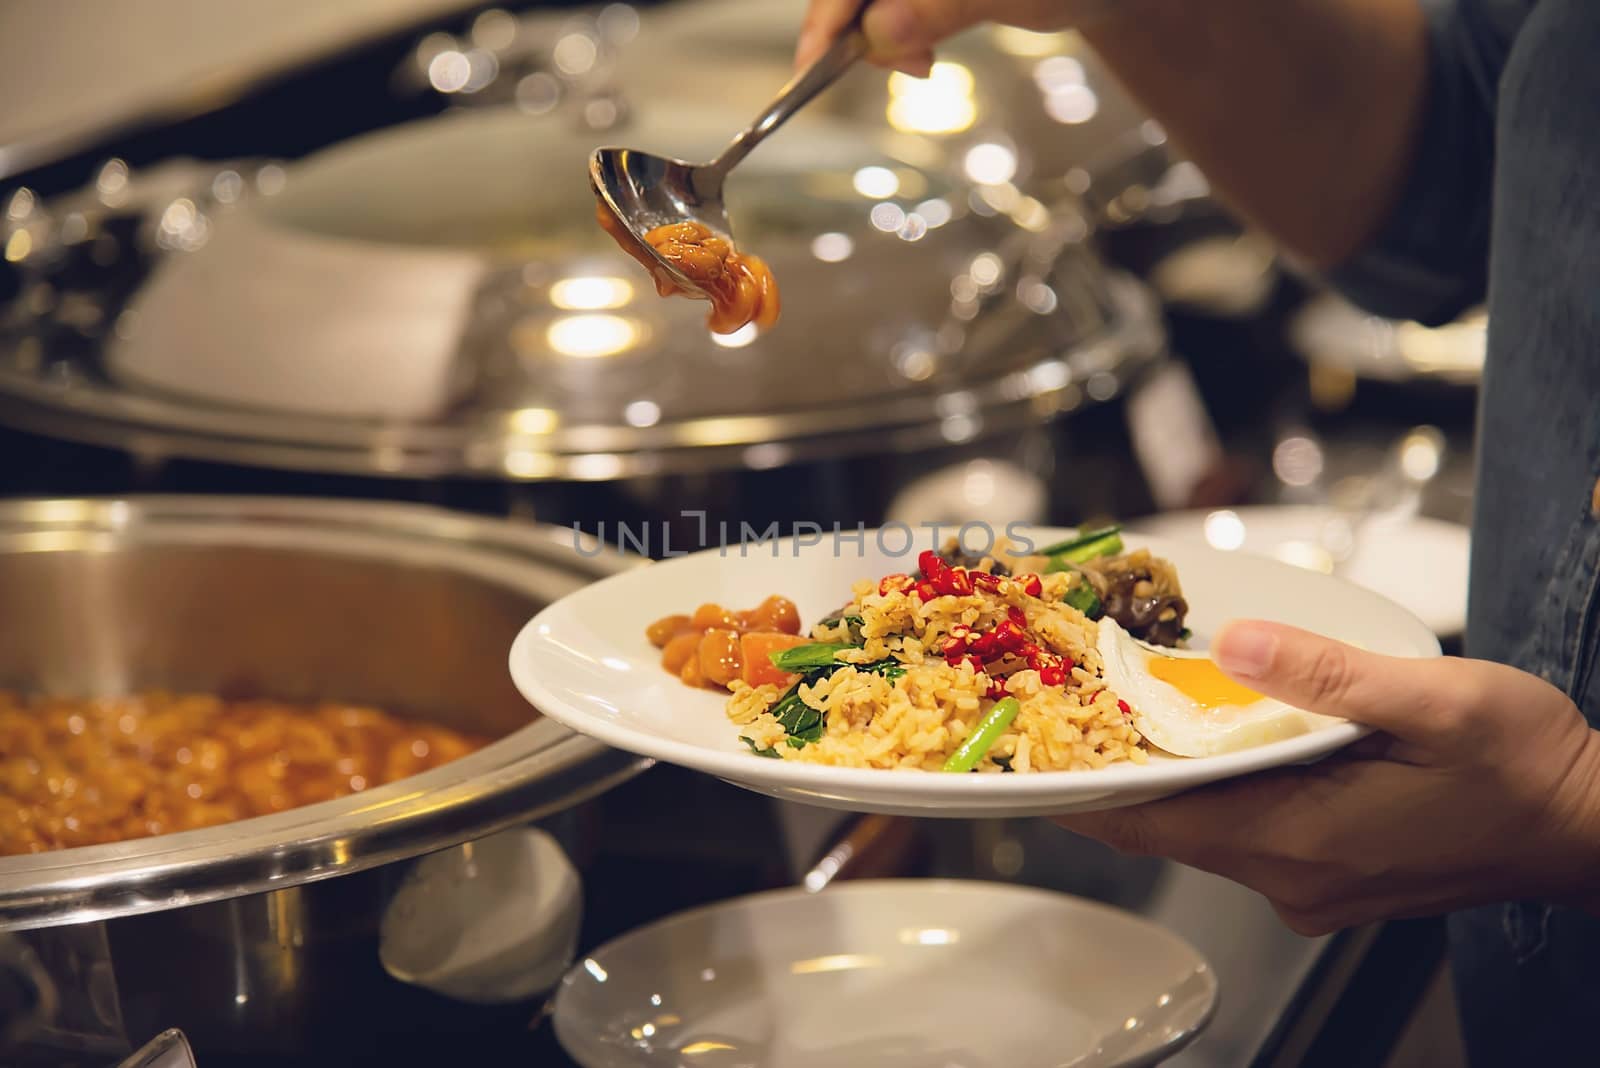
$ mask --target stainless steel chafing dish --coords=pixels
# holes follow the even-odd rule
[[[801,118],[752,158],[731,195],[743,239],[772,263],[785,294],[785,318],[770,335],[713,341],[702,328],[703,305],[655,299],[642,273],[594,226],[582,166],[593,145],[622,136],[592,116],[592,94],[538,103],[487,88],[470,98],[500,102],[365,136],[285,166],[201,168],[187,191],[164,185],[141,199],[142,174],[112,173],[129,229],[150,267],[112,301],[53,272],[100,241],[101,195],[33,205],[25,290],[0,330],[0,422],[40,435],[110,446],[136,458],[141,485],[183,489],[178,460],[397,481],[444,476],[535,488],[534,514],[568,520],[596,510],[536,490],[554,484],[618,483],[631,500],[760,508],[736,490],[710,489],[695,478],[752,475],[867,456],[876,470],[914,455],[913,470],[879,471],[873,504],[810,500],[811,517],[873,520],[904,479],[973,455],[1009,458],[1048,480],[1056,417],[1104,408],[1165,356],[1160,314],[1146,288],[1098,258],[1081,175],[1064,165],[1131,135],[1146,140],[1128,103],[1078,54],[1045,55],[1062,42],[1029,40],[1008,50],[968,41],[927,97],[864,68],[817,114]],[[750,5],[711,4],[651,12],[620,55],[601,55],[631,141],[690,155],[715,146],[747,118],[748,103],[785,77],[792,23],[765,10],[755,28]],[[734,64],[717,92],[664,59],[695,38]],[[581,18],[551,45],[559,58],[586,32]]]
[[[0,506],[0,685],[69,696],[111,694],[152,687],[281,698],[359,700],[504,738],[456,762],[368,792],[267,817],[122,843],[0,859],[0,931],[23,941],[49,976],[59,1002],[32,1043],[113,1060],[166,1028],[181,1027],[201,1052],[285,1056],[314,1048],[336,1057],[341,1040],[363,1041],[362,1029],[435,1025],[468,1002],[528,996],[520,982],[551,967],[537,954],[570,952],[577,931],[567,902],[564,932],[527,931],[522,958],[488,962],[516,980],[497,992],[441,966],[471,920],[450,903],[471,899],[472,865],[505,864],[510,886],[531,911],[544,882],[576,874],[555,844],[574,845],[574,825],[562,814],[644,766],[538,717],[510,686],[503,658],[517,627],[546,602],[623,565],[612,553],[578,553],[568,531],[462,517],[431,509],[379,504],[205,498],[35,501]],[[538,848],[522,850],[516,829],[539,820]],[[403,930],[385,930],[385,915],[402,908]],[[518,948],[515,931],[497,932],[497,948]],[[432,932],[440,946],[417,944]]]

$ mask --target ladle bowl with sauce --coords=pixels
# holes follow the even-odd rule
[[[785,86],[763,112],[712,161],[701,165],[618,146],[597,149],[590,158],[589,178],[598,201],[598,220],[620,245],[649,270],[661,295],[682,294],[711,300],[714,310],[709,325],[715,333],[730,333],[752,322],[763,328],[775,322],[778,309],[776,285],[762,260],[737,252],[724,198],[726,176],[763,140],[841,76],[866,53],[867,45],[860,28],[865,2],[829,49]],[[701,267],[699,254],[714,247],[713,261]]]

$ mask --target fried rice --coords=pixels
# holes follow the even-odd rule
[[[780,687],[733,682],[725,711],[752,750],[791,761],[847,767],[938,771],[972,733],[1000,696],[1015,697],[1020,707],[1014,719],[977,763],[976,771],[987,773],[1093,769],[1124,760],[1143,763],[1147,745],[1130,724],[1128,710],[1102,682],[1096,623],[1063,599],[1074,585],[1088,580],[1079,572],[993,579],[985,563],[971,572],[986,578],[969,593],[932,596],[902,575],[854,584],[852,601],[834,619],[811,629],[812,641],[858,644],[836,655],[846,665],[798,686],[799,698],[822,715],[821,737],[797,746],[773,710],[784,694]],[[1030,655],[1007,653],[986,659],[963,655],[963,642],[1001,627],[1008,619],[1021,626]],[[867,666],[897,661],[894,678]]]

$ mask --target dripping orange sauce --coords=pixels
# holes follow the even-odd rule
[[[751,323],[764,330],[777,323],[781,307],[776,281],[768,265],[759,257],[738,252],[729,241],[698,222],[688,221],[658,226],[647,233],[642,244],[602,200],[597,201],[597,220],[618,244],[650,272],[660,296],[680,295],[708,299],[713,306],[707,325],[716,334],[730,334]],[[684,288],[658,261],[665,260],[695,284],[695,289]]]

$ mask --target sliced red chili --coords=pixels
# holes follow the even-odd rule
[[[1027,573],[1018,577],[1026,594],[1037,598],[1042,595],[1042,580],[1037,574]]]
[[[878,588],[879,595],[886,595],[891,592],[904,592],[914,584],[910,576],[902,573],[894,573],[881,579]]]
[[[1066,672],[1058,666],[1048,666],[1039,670],[1039,677],[1042,684],[1050,686],[1060,686],[1065,684],[1066,678]]]
[[[968,572],[961,568],[951,568],[942,577],[948,587],[948,592],[960,596],[972,595],[974,589],[973,584]]]
[[[924,582],[915,587],[922,602],[926,603],[936,598],[940,595],[932,583]]]
[[[1021,650],[1025,645],[1029,644],[1027,636],[1022,626],[1014,619],[1008,618],[997,625],[993,632],[996,640],[1001,646],[1009,651],[1016,652]]]
[[[944,571],[947,566],[942,558],[935,551],[927,550],[920,553],[918,559],[919,567],[925,579],[931,580]]]

